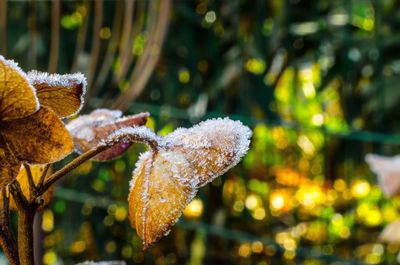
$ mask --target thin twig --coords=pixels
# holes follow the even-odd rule
[[[16,180],[15,180],[8,186],[10,192],[13,196],[14,201],[18,209],[19,210],[23,210],[28,207],[30,203],[24,195],[20,186],[19,182]]]
[[[29,185],[29,188],[31,196],[35,194],[36,192],[36,186],[33,178],[32,173],[30,166],[26,163],[23,163],[23,165],[25,169]]]
[[[39,180],[39,182],[38,182],[36,191],[35,196],[38,196],[37,191],[41,190],[43,186],[46,176],[51,165],[52,164],[47,164],[44,168]]]
[[[46,190],[58,180],[65,175],[83,163],[88,160],[111,147],[112,146],[102,145],[104,146],[99,146],[98,148],[88,151],[82,154],[69,163],[61,169],[57,171],[48,177],[45,181],[42,189],[38,191],[38,196],[42,195]]]
[[[90,150],[82,154],[66,165],[61,169],[46,178],[42,188],[37,192],[37,196],[41,196],[46,190],[58,180],[65,175],[86,161],[92,158],[102,152],[112,147],[119,142],[124,141],[128,141],[132,142],[143,143],[147,145],[156,152],[159,148],[159,144],[156,138],[149,137],[145,137],[139,134],[119,134],[114,138],[106,141],[103,145],[99,145],[96,149]]]

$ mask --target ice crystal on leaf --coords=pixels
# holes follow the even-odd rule
[[[62,75],[58,74],[51,74],[35,71],[30,71],[27,76],[29,81],[36,89],[41,105],[46,106],[54,111],[59,116],[63,118],[72,116],[78,113],[81,109],[84,103],[84,96],[86,92],[86,79],[83,74],[79,73]]]
[[[122,117],[122,112],[118,110],[98,109],[87,115],[83,115],[72,121],[67,126],[75,144],[75,149],[78,153],[82,153],[91,150],[104,143],[104,141],[120,129],[143,125],[145,124],[149,115],[148,113],[143,113]],[[113,159],[120,155],[128,148],[132,145],[132,141],[124,141],[116,142],[114,146],[94,157],[93,160],[104,161]]]
[[[47,88],[46,93],[37,93],[36,83],[29,78],[18,66],[15,62],[6,59],[0,55],[0,150],[0,171],[1,175],[0,184],[1,188],[16,177],[20,168],[21,162],[26,162],[34,164],[41,164],[52,163],[63,158],[71,152],[73,148],[73,142],[60,117],[64,117],[58,113],[59,108],[75,113],[80,109],[81,101],[84,92],[83,89],[85,82],[83,77],[74,81],[77,88],[81,86],[80,92],[73,94],[78,98],[73,105],[71,101],[64,98],[63,85],[58,83],[57,89],[53,87],[55,82],[46,83],[48,80],[41,80],[39,91],[43,87]]]
[[[187,205],[194,197],[198,189],[224,173],[239,162],[246,153],[250,144],[251,130],[238,121],[234,121],[227,118],[206,121],[188,129],[180,128],[165,137],[159,137],[157,146],[141,155],[136,165],[130,185],[129,201],[129,220],[143,241],[145,249],[169,232],[172,226],[178,219]]]
[[[372,154],[368,154],[366,157],[366,160],[370,167],[372,171],[376,174],[378,178],[378,182],[384,194],[389,197],[396,195],[400,192],[400,156],[389,157]]]

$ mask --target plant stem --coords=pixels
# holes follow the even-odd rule
[[[30,166],[26,163],[23,163],[23,165],[25,169],[28,180],[31,197],[32,196],[36,193],[36,186],[34,182]]]
[[[33,223],[35,211],[29,209],[25,209],[18,212],[18,247],[19,257],[21,265],[34,265],[34,259],[33,236]]]
[[[100,153],[111,147],[112,146],[105,145],[104,146],[100,146],[96,149],[88,151],[82,154],[69,163],[61,169],[57,171],[48,177],[45,181],[43,185],[43,187],[38,193],[39,196],[43,194],[52,184],[65,175],[86,161]]]
[[[1,192],[2,194],[2,206],[0,209],[0,245],[8,260],[11,265],[19,265],[18,249],[16,240],[14,235],[10,226],[9,217],[10,219],[9,212],[9,198],[5,188],[3,188]]]
[[[36,210],[37,210],[38,206],[35,201],[31,203],[25,198],[18,182],[16,180],[9,185],[10,192],[13,196],[13,198],[18,209],[18,249],[19,261],[21,265],[35,265],[34,261],[33,242],[33,222]]]

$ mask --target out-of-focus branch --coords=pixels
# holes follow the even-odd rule
[[[150,37],[145,47],[143,54],[140,58],[130,78],[130,87],[118,97],[113,107],[118,108],[123,110],[127,108],[132,101],[141,93],[150,77],[158,61],[160,54],[162,45],[165,38],[168,26],[171,4],[171,0],[167,0],[163,1],[159,1],[157,9],[159,13],[158,19],[155,25],[155,31],[150,31]]]
[[[90,57],[91,59],[88,72],[88,77],[87,84],[88,82],[87,98],[91,98],[91,93],[92,85],[95,79],[95,77],[100,50],[101,42],[99,34],[102,26],[103,18],[103,0],[99,0],[94,2],[94,10],[95,8],[94,17],[94,24],[92,36],[92,44],[91,53]]]
[[[135,0],[125,0],[126,7],[124,17],[124,22],[119,51],[120,67],[116,77],[117,85],[121,81],[126,72],[130,65],[129,60],[131,56],[132,52],[131,45],[133,35],[131,35],[132,29],[134,6]]]
[[[84,2],[84,7],[86,11],[86,15],[84,17],[84,22],[83,26],[80,27],[77,36],[77,42],[75,50],[72,64],[71,68],[71,72],[75,72],[77,71],[79,58],[82,54],[84,49],[84,46],[86,41],[86,37],[88,29],[90,10],[90,2]]]
[[[57,68],[59,56],[60,31],[60,0],[53,0],[52,3],[52,18],[51,33],[51,37],[50,54],[49,59],[48,72],[53,73],[57,71]]]
[[[7,53],[7,0],[0,0],[0,52],[4,55],[8,54]]]
[[[105,58],[103,62],[97,78],[92,88],[92,95],[95,97],[100,90],[109,75],[110,70],[114,59],[120,37],[121,31],[122,17],[122,6],[121,1],[116,1],[115,4],[114,20],[112,30],[111,40],[109,42],[106,53]]]

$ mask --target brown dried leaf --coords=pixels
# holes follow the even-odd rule
[[[88,151],[95,148],[117,130],[122,128],[136,126],[140,126],[145,124],[149,115],[148,113],[140,113],[140,114],[121,117],[122,113],[120,111],[103,109],[93,111],[90,115],[83,115],[74,120],[67,125],[67,129],[69,130],[75,144],[75,150],[80,153]],[[105,151],[94,157],[93,160],[102,161],[110,160],[116,158],[129,148],[132,144],[131,142],[122,142],[117,144]]]
[[[0,93],[1,97],[0,104],[0,121],[7,121],[25,117],[34,113],[39,109],[39,103],[35,94],[35,90],[29,83],[26,75],[18,66],[15,62],[6,59],[0,55]]]
[[[234,121],[226,118],[224,119],[216,119],[208,120],[188,129],[180,128],[165,137],[165,149],[181,153],[189,162],[194,170],[192,180],[196,187],[202,187],[224,173],[231,168],[236,165],[247,152],[250,143],[251,131],[248,127],[244,126],[240,121]]]
[[[0,134],[0,186],[0,190],[12,181],[17,175],[19,171],[21,163],[10,153],[9,148],[6,144],[2,139],[3,138]]]
[[[55,162],[63,158],[72,152],[73,148],[73,143],[69,134],[61,120],[52,111],[42,107],[38,112],[28,117],[8,122],[3,122],[1,132],[5,140],[9,145],[13,153],[20,161],[24,161],[35,164],[43,164]]]
[[[86,88],[86,78],[81,74],[70,74],[66,75],[50,74],[33,71],[28,73],[29,81],[36,89],[40,104],[47,107],[55,112],[61,118],[72,116],[79,112],[84,102],[84,96]]]
[[[143,241],[145,249],[169,232],[173,224],[178,220],[186,206],[195,195],[196,190],[186,182],[180,180],[190,178],[191,174],[191,169],[186,160],[177,153],[161,151],[156,153],[150,152],[143,153],[139,160],[131,183],[131,187],[128,200],[129,206],[129,217],[132,227],[134,227]]]
[[[142,155],[137,163],[130,186],[129,203],[129,217],[132,226],[136,229],[138,234],[143,240],[145,249],[169,232],[171,227],[181,215],[186,206],[192,199],[199,188],[219,176],[238,163],[247,151],[250,141],[251,131],[241,123],[227,119],[217,119],[204,122],[189,129],[179,129],[162,139],[158,139],[158,146]]]

